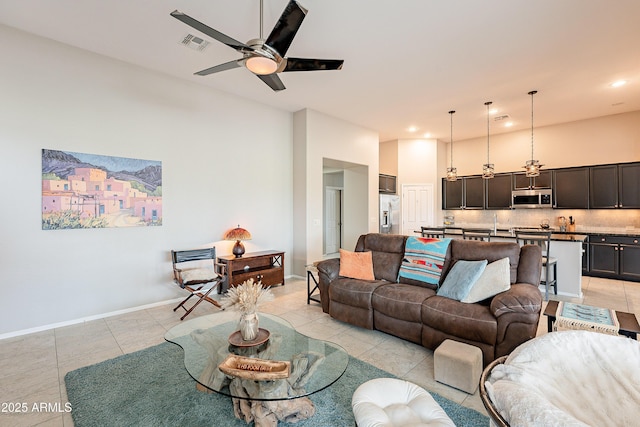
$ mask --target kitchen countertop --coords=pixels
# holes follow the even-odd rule
[[[608,230],[604,228],[595,228],[589,229],[582,229],[570,232],[553,229],[552,239],[557,240],[575,240],[584,241],[589,236],[616,236],[640,238],[640,230],[636,228],[621,230]],[[522,226],[515,226],[510,229],[498,227],[496,233],[491,235],[498,237],[516,237],[512,230],[518,229],[543,230],[539,228]],[[480,225],[469,225],[463,226],[444,226],[446,233],[455,235],[460,234],[462,229],[492,229],[492,226],[484,227]],[[419,234],[420,230],[415,232]],[[564,238],[561,236],[569,236]]]
[[[572,241],[581,242],[586,240],[588,234],[576,233],[560,232],[552,231],[551,240],[558,241]],[[462,229],[470,230],[477,229],[482,229],[479,227],[465,227],[445,226],[445,235],[462,236]],[[515,238],[515,233],[510,229],[498,228],[495,233],[491,233],[491,237],[508,238]],[[414,231],[419,234],[421,231]],[[531,231],[536,231],[532,229]]]

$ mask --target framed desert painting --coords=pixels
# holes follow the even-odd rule
[[[158,161],[108,156],[46,149],[42,149],[42,230],[89,228],[152,226],[162,226],[162,163]]]

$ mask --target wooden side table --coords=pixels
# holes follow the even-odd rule
[[[284,252],[272,250],[258,252],[246,253],[241,257],[237,259],[234,255],[218,256],[218,263],[225,266],[226,273],[229,286],[236,286],[251,278],[257,281],[261,281],[264,286],[271,286],[277,284],[285,285],[284,272]]]
[[[319,282],[317,266],[318,262],[311,263],[313,264],[306,265],[307,279],[307,304],[310,304],[311,301],[321,303],[319,293],[313,293],[318,291]],[[312,282],[315,286],[311,287]]]

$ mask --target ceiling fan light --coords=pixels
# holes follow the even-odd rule
[[[255,74],[260,75],[265,75],[272,74],[278,69],[278,64],[272,59],[261,56],[254,56],[247,59],[246,64],[246,68]]]

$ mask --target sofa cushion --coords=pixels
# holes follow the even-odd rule
[[[385,280],[391,282],[397,282],[399,268],[403,258],[406,236],[374,233],[361,235],[356,244],[355,251],[371,251],[373,260],[375,278],[378,280]]]
[[[367,280],[374,280],[372,253],[370,252],[353,252],[340,249],[340,268],[339,275],[342,276],[356,279]]]
[[[405,251],[399,274],[399,278],[406,278],[432,284],[436,284],[439,282],[448,248],[449,244],[452,239],[448,238],[442,239],[428,238],[412,236],[407,238],[405,246]]]
[[[372,305],[375,312],[379,312],[391,317],[411,322],[421,323],[421,319],[422,301],[436,294],[434,290],[405,284],[388,284],[390,285],[378,287],[374,292],[372,299]]]
[[[460,301],[466,297],[487,266],[487,260],[475,261],[458,260],[450,271],[442,285],[438,290],[437,295]]]
[[[480,342],[492,345],[496,344],[497,324],[497,320],[492,313],[489,307],[481,304],[466,304],[452,299],[439,296],[436,295],[425,300],[422,304],[422,320],[423,324],[428,325],[432,328],[438,330],[447,335],[457,337],[473,342]]]
[[[452,268],[456,261],[461,260],[475,261],[480,260],[486,260],[490,263],[506,257],[509,257],[510,271],[510,283],[516,283],[518,272],[520,256],[520,248],[516,242],[487,242],[470,240],[454,239],[449,246],[450,254],[445,263],[443,270],[443,279],[441,283],[445,280],[449,270]]]
[[[475,303],[487,299],[510,289],[510,280],[509,259],[505,257],[497,261],[495,261],[487,265],[482,274],[478,279],[469,292],[461,301],[465,303]]]
[[[329,288],[329,297],[332,302],[336,301],[350,306],[371,309],[371,301],[373,292],[378,287],[390,283],[383,280],[369,281],[363,281],[358,279],[344,278],[338,278],[332,282]]]

